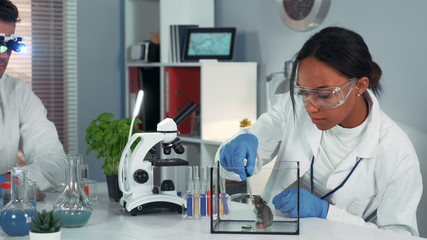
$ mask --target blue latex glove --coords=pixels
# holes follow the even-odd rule
[[[228,171],[234,172],[238,174],[243,181],[245,181],[248,175],[252,176],[255,164],[258,145],[258,140],[256,136],[252,134],[246,133],[238,136],[224,146],[220,151],[220,162],[221,166]],[[244,159],[247,159],[246,166]]]
[[[327,215],[328,209],[328,202],[317,197],[301,187],[300,192],[300,218],[312,217],[316,217],[325,219]],[[288,213],[289,217],[293,218],[297,217],[297,210],[298,212],[297,203],[297,189],[288,189],[275,196],[272,201],[276,209],[280,210],[283,213]]]
[[[1,184],[1,183],[6,182],[8,181],[5,175],[0,174],[0,186]],[[1,188],[0,189],[0,198],[2,196],[2,192],[3,192]]]

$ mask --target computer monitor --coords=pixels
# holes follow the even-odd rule
[[[183,61],[198,61],[202,59],[215,59],[220,61],[223,60],[233,60],[234,43],[236,28],[231,27],[223,28],[191,28],[187,29],[184,47],[183,56]]]

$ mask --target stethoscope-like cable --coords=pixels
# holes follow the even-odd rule
[[[328,193],[322,197],[321,198],[321,199],[325,199],[327,198],[338,190],[342,187],[344,186],[347,181],[359,164],[363,158],[359,158],[354,166],[346,177],[342,182],[342,183]],[[310,179],[311,189],[311,193],[314,194],[314,179],[313,175],[314,169],[313,171],[314,161],[314,156],[313,156],[310,169]]]

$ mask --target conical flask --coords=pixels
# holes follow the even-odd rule
[[[11,201],[5,205],[1,212],[1,226],[4,232],[10,236],[24,236],[28,235],[31,226],[31,222],[33,218],[37,213],[36,209],[28,200],[26,190],[26,170],[19,168],[13,168],[11,174],[11,182],[12,186],[11,191]]]
[[[87,196],[82,187],[79,171],[82,158],[81,154],[67,154],[68,166],[66,178],[66,186],[63,192],[56,201],[53,206],[54,213],[59,219],[63,227],[68,227],[72,228],[84,226],[88,221],[92,213],[93,209],[92,202],[88,196]]]

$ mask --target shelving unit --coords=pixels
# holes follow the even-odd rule
[[[161,57],[159,63],[147,63],[130,60],[129,51],[125,55],[126,68],[125,95],[126,115],[130,115],[138,88],[144,88],[144,101],[142,110],[143,126],[145,131],[155,131],[156,123],[168,116],[173,118],[176,113],[192,101],[200,106],[198,116],[189,118],[178,126],[181,140],[186,150],[183,155],[170,155],[166,157],[178,157],[189,161],[190,165],[208,166],[213,164],[215,154],[220,144],[225,140],[233,136],[239,129],[239,122],[245,118],[256,120],[256,85],[257,67],[255,62],[222,62],[210,61],[175,63],[169,63],[169,25],[174,24],[195,24],[206,27],[212,27],[214,23],[214,0],[125,0],[125,43],[126,52],[133,44],[149,39],[150,32],[160,32],[161,44]],[[139,24],[134,21],[151,21],[146,24]],[[150,88],[148,95],[145,88]]]
[[[124,0],[125,33],[125,59],[126,69],[131,66],[136,66],[153,67],[160,66],[160,63],[153,63],[136,62],[131,60],[130,55],[130,49],[132,45],[146,40],[150,40],[151,34],[160,33],[160,62],[163,63],[170,63],[170,25],[175,24],[196,24],[202,27],[214,27],[214,0]],[[131,104],[136,97],[131,93],[130,97],[125,97],[125,114],[129,117]],[[129,80],[129,73],[125,70],[125,78]],[[125,89],[129,89],[128,80],[125,83]]]

